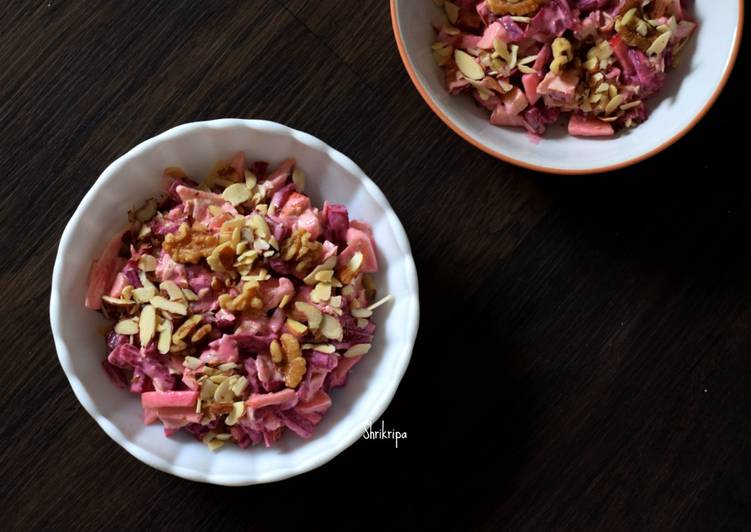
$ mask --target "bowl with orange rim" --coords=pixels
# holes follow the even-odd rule
[[[728,79],[738,54],[743,27],[744,7],[742,0],[694,0],[683,5],[698,25],[672,68],[666,71],[664,85],[660,91],[644,101],[648,118],[636,127],[625,128],[606,138],[573,136],[567,131],[565,119],[549,126],[543,135],[530,134],[529,128],[499,126],[490,122],[491,112],[469,94],[449,95],[444,67],[438,65],[433,52],[440,28],[453,27],[445,4],[472,5],[472,1],[452,0],[390,0],[393,30],[398,49],[408,74],[420,94],[433,112],[456,133],[478,148],[499,159],[531,170],[559,174],[589,174],[616,170],[642,161],[666,149],[690,131],[706,114],[719,96]],[[513,17],[524,30],[535,13],[527,17]],[[547,0],[551,2],[561,2],[574,8],[579,4],[576,0]],[[470,49],[469,53],[481,64],[480,49]],[[485,1],[476,1],[473,8],[482,11]],[[475,32],[481,37],[489,22],[484,19],[485,26]],[[564,36],[572,35],[572,30],[567,30]],[[462,28],[463,33],[473,31]]]

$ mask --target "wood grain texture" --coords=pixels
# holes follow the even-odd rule
[[[192,2],[171,0],[111,2],[9,0],[0,4],[0,221],[0,309],[3,350],[0,474],[3,494],[0,516],[2,529],[208,529],[229,530],[378,529],[535,530],[748,529],[751,524],[751,393],[750,187],[742,170],[746,163],[744,135],[729,135],[730,128],[748,120],[745,92],[735,75],[717,105],[693,132],[668,151],[631,169],[585,178],[544,176],[512,167],[479,152],[450,132],[423,104],[404,71],[394,46],[386,0],[268,0]],[[102,169],[133,145],[179,123],[221,117],[266,118],[310,132],[352,157],[381,187],[407,228],[420,274],[422,321],[412,363],[384,419],[387,425],[409,433],[397,451],[391,442],[359,441],[324,468],[272,485],[233,489],[192,483],[149,469],[109,440],[77,403],[57,362],[48,323],[50,277],[58,239],[70,215]]]

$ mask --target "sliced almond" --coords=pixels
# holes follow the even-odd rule
[[[216,438],[209,440],[206,444],[210,451],[214,452],[215,451],[224,446],[225,442],[223,440]]]
[[[201,315],[196,314],[192,316],[182,323],[180,327],[176,330],[172,336],[173,341],[177,343],[181,341],[190,335],[194,329],[202,319]]]
[[[479,81],[485,77],[485,72],[482,66],[478,64],[472,56],[461,50],[455,50],[454,54],[454,58],[458,68],[465,77],[472,80]],[[445,5],[454,5],[448,3]]]
[[[296,190],[299,192],[303,192],[305,187],[306,177],[304,172],[298,168],[295,168],[292,175],[292,181]]]
[[[172,334],[172,330],[173,326],[171,320],[163,320],[157,344],[157,348],[160,353],[165,354],[169,352],[171,346]]]
[[[352,308],[351,311],[352,316],[356,318],[368,318],[373,315],[372,314],[372,309],[366,308]]]
[[[138,272],[138,276],[141,283],[144,288],[151,288],[155,290],[156,292],[156,287],[147,277],[145,272],[141,270],[141,271]]]
[[[323,319],[323,315],[319,309],[310,303],[297,301],[294,308],[306,316],[309,328],[314,330],[320,327]]]
[[[336,349],[334,345],[330,344],[304,344],[302,347],[303,350],[313,350],[327,354],[331,354],[335,353]]]
[[[322,271],[333,270],[337,263],[337,259],[335,255],[327,259],[321,264],[317,266],[304,278],[304,282],[309,285],[315,284],[320,279],[316,279],[316,275]]]
[[[200,394],[201,399],[205,401],[208,400],[212,400],[216,391],[218,387],[216,383],[209,379],[205,379],[201,385],[201,389]]]
[[[314,302],[324,302],[329,300],[331,296],[332,287],[330,283],[319,282],[314,288],[311,292],[311,300]]]
[[[663,52],[670,41],[672,35],[672,31],[666,31],[659,35],[652,43],[650,47],[646,51],[647,55],[658,55]]]
[[[316,281],[323,282],[331,282],[334,273],[333,270],[324,270],[317,272],[314,277]]]
[[[190,369],[194,370],[200,367],[201,363],[202,363],[200,359],[195,357],[190,356],[186,356],[183,361],[183,366]]]
[[[459,13],[459,7],[452,2],[446,1],[443,5],[446,14],[448,19],[451,24],[455,24],[457,22]]]
[[[155,271],[157,266],[157,259],[151,255],[145,254],[140,257],[138,261],[138,266],[141,271],[148,272]]]
[[[361,356],[367,353],[371,348],[371,343],[364,343],[362,344],[356,344],[349,348],[343,355],[344,357],[348,358]]]
[[[184,296],[187,301],[195,301],[199,298],[198,297],[193,291],[188,288],[184,288],[183,287],[182,292]]]
[[[232,410],[225,419],[225,423],[227,426],[231,426],[235,425],[245,412],[245,405],[243,401],[233,402]]]
[[[256,186],[257,182],[257,176],[253,173],[250,171],[246,169],[245,172],[245,181],[246,187],[250,190],[251,190]]]
[[[154,306],[150,305],[146,305],[141,312],[139,322],[139,337],[141,346],[146,347],[154,336],[156,328],[156,310]]]
[[[239,376],[237,380],[233,383],[231,387],[233,394],[237,397],[241,397],[245,390],[248,384],[247,378],[243,376]]]
[[[245,183],[236,183],[226,187],[222,193],[223,198],[234,206],[237,206],[247,201],[251,198],[251,192]]]
[[[368,320],[363,318],[359,318],[356,323],[357,327],[361,329],[365,329],[369,324],[369,322]]]
[[[323,336],[329,339],[336,340],[341,340],[343,335],[343,331],[340,322],[335,317],[328,315],[323,315],[323,319],[321,325],[321,332]]]
[[[138,323],[131,319],[127,319],[118,322],[115,326],[114,330],[117,334],[126,335],[134,335],[139,333],[139,327]]]
[[[308,329],[306,325],[296,320],[289,318],[286,322],[287,328],[294,334],[298,336],[302,336],[307,333]]]
[[[135,301],[139,303],[146,303],[150,301],[152,297],[156,296],[156,290],[152,287],[143,287],[133,289],[132,296]]]
[[[143,223],[148,221],[153,218],[156,214],[157,210],[157,203],[156,199],[152,198],[148,200],[142,207],[135,211],[135,216],[137,220]]]
[[[215,402],[220,403],[229,403],[233,402],[234,396],[231,389],[232,382],[228,379],[224,379],[215,390],[213,398]]]
[[[342,297],[339,295],[335,296],[334,296],[329,299],[329,305],[332,307],[337,308],[341,307],[342,303]]]
[[[102,301],[110,305],[117,307],[129,307],[134,305],[133,301],[131,301],[119,298],[115,298],[107,295],[102,295]]]
[[[392,295],[389,294],[381,299],[372,304],[367,307],[367,309],[372,311],[373,310],[394,299]]]
[[[187,314],[187,307],[184,303],[173,301],[168,300],[161,296],[154,296],[150,301],[151,305],[157,308],[164,310],[173,314],[181,315],[183,316]]]
[[[174,281],[169,280],[163,281],[160,285],[160,290],[166,291],[169,296],[170,300],[175,301],[183,301],[186,299],[182,291],[178,285]]]

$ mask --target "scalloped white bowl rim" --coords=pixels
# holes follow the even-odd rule
[[[220,119],[208,121],[187,123],[168,130],[139,144],[120,157],[105,169],[85,196],[67,224],[60,241],[54,267],[50,301],[50,319],[53,336],[60,363],[78,400],[108,436],[139,460],[159,470],[190,480],[229,486],[240,486],[277,481],[306,472],[325,464],[355,442],[362,434],[365,428],[383,414],[393,397],[409,363],[419,324],[419,303],[417,275],[406,232],[384,195],[371,179],[349,158],[313,136],[274,122],[259,120],[235,119]],[[124,434],[123,429],[101,412],[98,403],[89,393],[75,370],[71,348],[63,338],[62,317],[65,309],[62,285],[67,265],[68,254],[86,213],[113,178],[148,151],[159,148],[161,144],[193,133],[197,130],[225,130],[235,128],[258,134],[282,135],[305,148],[320,152],[346,173],[358,180],[362,190],[381,210],[388,228],[394,235],[393,245],[400,250],[399,274],[404,276],[406,297],[402,297],[405,311],[399,322],[405,333],[405,340],[396,346],[384,345],[382,359],[377,363],[382,365],[386,361],[393,363],[389,379],[367,384],[378,389],[377,399],[366,406],[368,413],[365,419],[349,420],[345,414],[340,423],[346,422],[346,431],[321,452],[310,456],[305,455],[306,445],[316,439],[317,435],[307,442],[295,443],[295,451],[303,454],[300,459],[283,467],[261,473],[219,473],[178,465],[146,449],[140,444]],[[248,460],[258,460],[254,447],[242,451]],[[379,253],[382,269],[389,266],[390,258]],[[335,426],[321,438],[331,438],[337,431]],[[204,452],[211,453],[205,446],[191,439],[184,443],[201,445]],[[160,432],[155,435],[152,430],[152,437],[166,438]],[[364,361],[353,369],[354,376]],[[138,402],[137,396],[133,395],[128,399]],[[220,155],[213,160],[205,162],[209,167]],[[316,178],[309,174],[308,182]],[[126,212],[124,207],[122,214],[124,222]],[[164,166],[169,166],[169,160],[165,160]],[[79,303],[83,307],[83,294]],[[107,380],[102,371],[101,378]],[[295,435],[287,434],[283,439]]]

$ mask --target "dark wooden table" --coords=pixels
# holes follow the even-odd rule
[[[655,159],[616,173],[582,178],[539,175],[495,161],[455,136],[430,112],[410,83],[395,49],[386,0],[127,1],[11,0],[0,5],[0,219],[2,223],[0,279],[2,427],[0,529],[236,529],[240,530],[395,529],[601,529],[748,529],[751,524],[751,189],[742,171],[748,164],[747,134],[732,134],[733,127],[748,125],[748,90],[735,75],[714,110],[687,137]],[[48,323],[49,286],[56,247],[65,223],[102,169],[133,145],[177,124],[222,116],[272,119],[312,133],[354,158],[384,191],[407,228],[421,279],[422,321],[412,363],[384,419],[387,426],[409,433],[396,450],[392,441],[360,441],[323,468],[277,484],[236,489],[203,485],[169,476],[139,463],[106,436],[75,400],[57,360]]]

